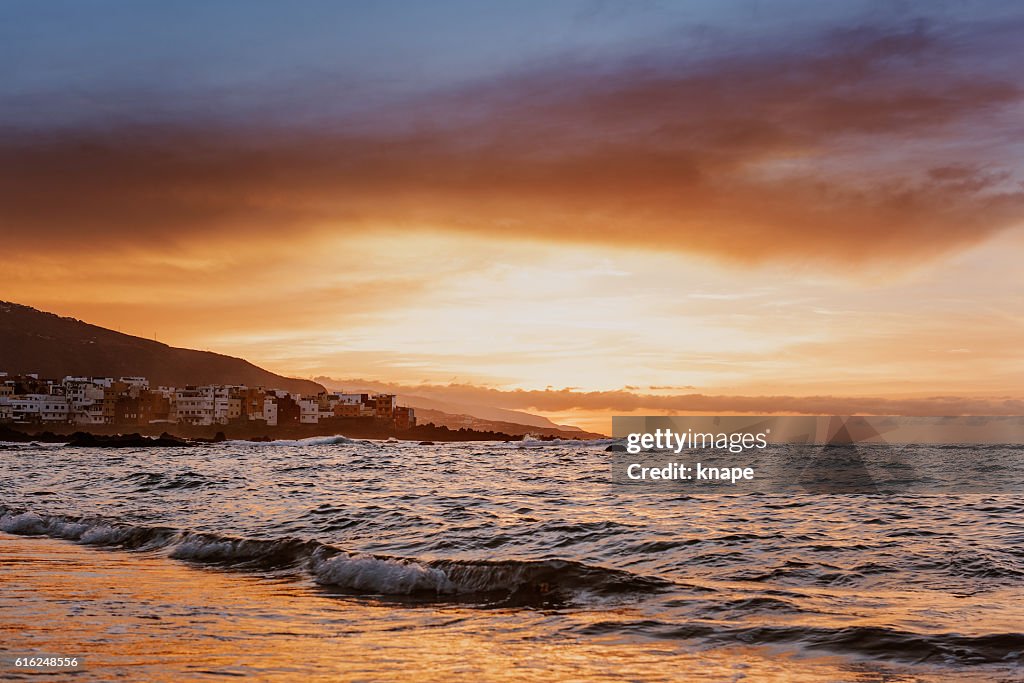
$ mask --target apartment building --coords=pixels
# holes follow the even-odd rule
[[[166,422],[202,426],[231,423],[242,420],[264,422],[267,426],[316,424],[336,419],[360,418],[393,421],[397,428],[406,429],[416,425],[414,409],[397,405],[397,396],[390,394],[323,392],[315,396],[303,396],[279,390],[239,385],[189,385],[182,388],[164,387],[151,388],[148,379],[142,376],[108,377],[86,377],[68,376],[58,381],[41,379],[36,374],[13,376],[0,372],[0,422],[32,424],[117,425],[143,425]]]

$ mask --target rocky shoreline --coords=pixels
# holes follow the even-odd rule
[[[178,435],[165,431],[147,434],[139,431],[123,433],[112,427],[99,431],[78,431],[68,434],[62,434],[51,431],[29,432],[6,425],[0,425],[0,441],[19,442],[63,443],[73,447],[97,447],[108,448],[131,447],[180,447],[234,440],[265,442],[281,439],[295,439],[338,435],[352,438],[373,439],[394,439],[423,443],[481,441],[522,441],[524,436],[490,431],[480,431],[464,428],[453,430],[447,427],[428,424],[401,431],[368,429],[362,428],[324,433],[323,430],[296,428],[277,429],[270,433],[246,433],[226,425],[217,430],[207,429],[176,430]],[[556,437],[539,437],[539,440],[552,440]]]

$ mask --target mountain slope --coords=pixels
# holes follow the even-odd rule
[[[453,415],[475,417],[482,421],[498,422],[536,427],[544,429],[567,431],[581,431],[576,427],[557,424],[545,417],[521,411],[498,408],[491,406],[465,404],[439,400],[412,394],[398,394],[399,400],[419,410],[431,410]]]
[[[243,384],[311,394],[322,391],[323,387],[313,381],[283,377],[263,369],[245,360],[210,352],[171,347],[165,344],[121,333],[17,304],[0,301],[0,370],[13,374],[36,373],[45,378],[60,378],[66,376],[146,376],[153,386],[183,386],[187,384]]]

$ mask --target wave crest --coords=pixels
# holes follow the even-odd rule
[[[89,545],[138,550],[164,550],[170,558],[201,564],[266,571],[297,570],[305,572],[316,584],[348,592],[394,596],[485,598],[487,602],[566,602],[632,594],[659,592],[672,586],[671,581],[560,559],[531,561],[509,560],[485,561],[461,560],[426,560],[354,553],[313,540],[289,538],[273,539],[252,539],[129,524],[96,517],[72,517],[11,510],[0,506],[0,530],[19,535],[43,535]]]

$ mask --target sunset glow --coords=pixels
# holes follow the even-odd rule
[[[285,65],[236,67],[214,61],[209,82],[184,77],[203,66],[198,56],[173,53],[169,42],[181,26],[168,16],[139,57],[140,70],[174,56],[167,91],[141,90],[123,65],[90,75],[76,100],[63,87],[76,77],[75,58],[95,48],[89,37],[73,36],[58,54],[17,53],[20,60],[52,67],[40,81],[6,83],[0,120],[5,298],[162,342],[241,356],[279,373],[410,386],[468,385],[505,392],[571,389],[559,402],[495,396],[497,402],[606,430],[610,414],[638,409],[687,411],[687,395],[890,399],[973,398],[999,413],[1024,385],[1024,312],[1021,138],[1022,85],[1006,17],[994,10],[972,16],[940,11],[926,18],[896,11],[858,23],[853,7],[810,13],[782,42],[771,20],[755,37],[740,16],[711,4],[697,30],[673,32],[640,9],[614,19],[599,12],[551,18],[579,28],[577,59],[561,60],[557,41],[538,35],[531,55],[515,54],[506,39],[455,55],[442,75],[408,68],[431,49],[413,40],[396,55],[384,43],[327,41],[301,12],[283,30],[312,37],[292,66],[313,68],[287,90],[253,84],[253,74],[280,73]],[[594,407],[585,392],[617,392],[631,399]],[[367,16],[402,33],[414,17]],[[30,102],[51,104],[42,118],[22,115]],[[355,71],[347,51],[377,58]],[[336,30],[358,33],[339,7]],[[210,37],[191,36],[214,54],[222,47]],[[680,396],[674,405],[643,398]]]

